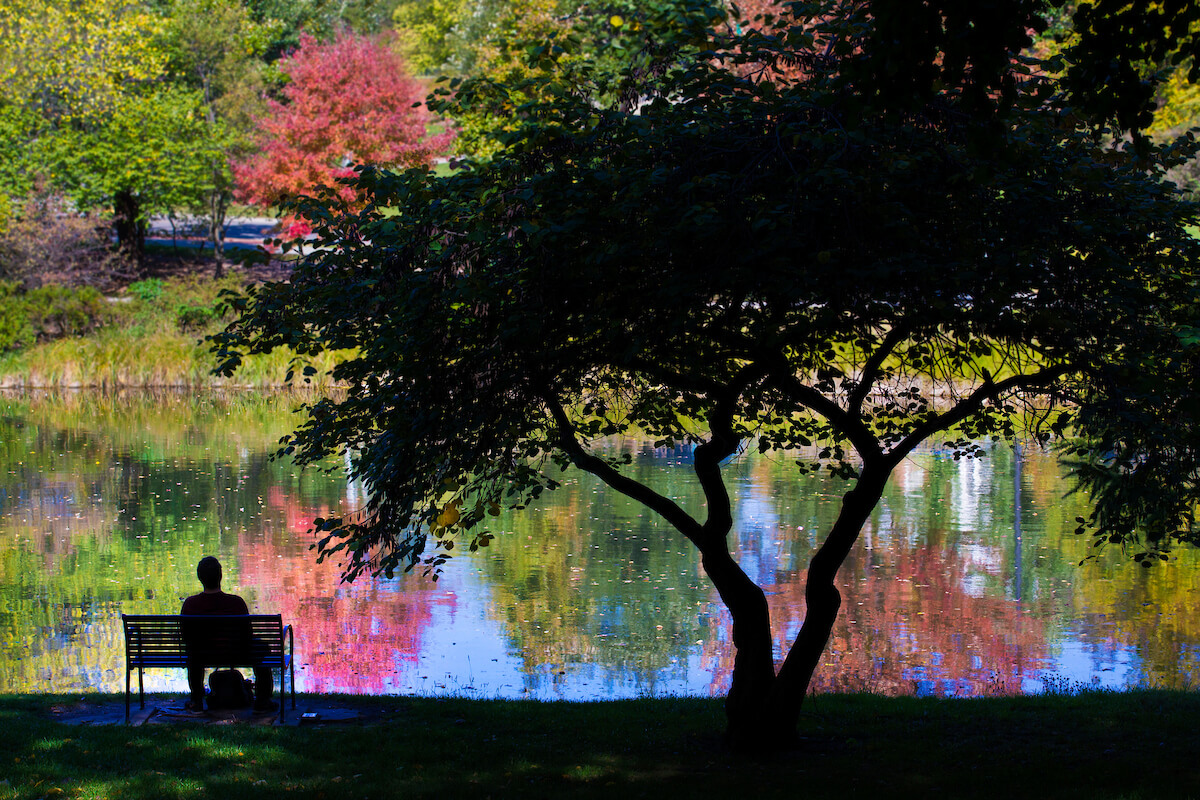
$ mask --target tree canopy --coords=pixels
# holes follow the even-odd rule
[[[131,0],[83,0],[72,4],[43,0],[5,0],[0,5],[0,68],[7,100],[31,106],[50,119],[85,120],[106,114],[111,104],[136,83],[154,80],[161,74],[165,56],[157,41],[163,21],[142,5]]]
[[[276,3],[271,0],[126,0],[115,2],[40,0],[0,0],[0,71],[6,91],[0,96],[0,148],[5,166],[0,171],[0,219],[21,215],[35,186],[64,200],[62,207],[94,215],[99,224],[112,219],[125,260],[140,262],[145,224],[150,214],[191,214],[206,217],[221,273],[225,217],[234,192],[230,160],[245,160],[251,145],[251,123],[266,95],[278,89],[282,76],[272,63],[299,41],[301,27],[330,38],[349,21],[374,31],[392,14],[389,1]],[[379,67],[396,68],[390,60]]]
[[[304,358],[332,348],[355,353],[331,373],[348,388],[345,397],[318,399],[282,451],[305,463],[344,453],[371,498],[361,517],[317,520],[321,557],[339,559],[347,576],[443,564],[458,543],[475,550],[498,534],[488,523],[501,507],[524,507],[574,465],[647,506],[700,551],[704,569],[732,614],[736,658],[727,711],[734,744],[776,742],[791,735],[841,601],[834,579],[897,464],[917,447],[936,439],[961,457],[979,457],[983,440],[1071,436],[1067,454],[1096,498],[1096,542],[1126,545],[1147,561],[1188,540],[1195,492],[1196,259],[1200,246],[1187,230],[1198,215],[1160,176],[1195,145],[1127,147],[1081,123],[1048,72],[1037,73],[1016,52],[1027,45],[1025,5],[994,9],[993,39],[970,40],[987,20],[974,16],[931,36],[934,74],[900,85],[888,64],[887,5],[795,3],[789,28],[736,36],[715,13],[707,50],[696,50],[691,28],[675,47],[668,41],[612,82],[584,61],[543,53],[553,63],[510,86],[469,80],[438,105],[444,113],[522,94],[499,151],[487,162],[467,162],[448,176],[360,167],[348,182],[363,205],[349,206],[332,192],[302,204],[326,248],[299,262],[289,283],[266,284],[229,300],[239,316],[214,342],[224,374],[233,373],[244,354],[290,345]],[[732,512],[721,464],[746,448],[789,455],[799,471],[824,469],[846,480],[841,512],[804,573],[807,616],[789,651],[775,664],[765,597],[729,553]],[[594,446],[604,437],[628,432],[692,448],[694,478],[707,502],[689,510]]]

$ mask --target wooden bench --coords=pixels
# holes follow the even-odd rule
[[[145,668],[184,668],[200,666],[207,668],[266,667],[279,672],[280,720],[284,719],[285,676],[290,675],[292,708],[296,705],[293,655],[294,641],[291,625],[283,626],[281,615],[122,615],[126,655],[126,722],[130,720],[130,680],[133,669],[138,671],[140,708],[145,708],[143,674]],[[194,652],[190,653],[184,636],[185,630]]]

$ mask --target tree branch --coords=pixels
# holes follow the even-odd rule
[[[627,369],[638,372],[655,381],[661,382],[663,385],[703,394],[713,395],[719,392],[723,386],[718,381],[701,376],[695,376],[651,363],[648,359],[639,359],[635,358],[628,362]]]
[[[896,325],[890,329],[879,346],[864,363],[857,385],[847,398],[847,410],[856,415],[860,414],[862,404],[875,380],[884,361],[907,336],[911,328],[907,325]]]
[[[893,464],[904,457],[923,441],[938,432],[947,430],[980,410],[986,400],[995,400],[1008,391],[1037,389],[1051,385],[1073,369],[1066,364],[1028,375],[1018,375],[996,383],[989,380],[947,411],[932,418],[925,423],[917,426],[897,445],[886,454]]]
[[[835,428],[847,436],[857,452],[864,458],[883,456],[883,452],[878,440],[865,424],[860,416],[844,409],[812,387],[805,384],[793,375],[772,373],[769,379],[772,384],[800,404],[828,420]]]
[[[748,387],[767,373],[767,369],[759,362],[752,362],[742,367],[733,381],[716,399],[716,404],[709,418],[710,436],[708,441],[696,447],[694,453],[693,468],[707,501],[708,516],[703,526],[704,544],[698,544],[703,554],[717,539],[723,544],[733,522],[728,492],[720,473],[720,462],[735,453],[742,439],[733,429],[737,400]]]
[[[576,466],[596,476],[613,488],[657,513],[700,548],[702,525],[672,500],[656,492],[647,486],[623,474],[603,459],[589,452],[578,440],[575,429],[562,406],[549,392],[538,393],[552,415],[558,434],[558,444]]]

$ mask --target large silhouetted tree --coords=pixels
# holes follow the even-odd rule
[[[318,520],[321,556],[341,559],[347,577],[443,562],[457,542],[480,548],[496,533],[487,524],[501,506],[520,508],[557,484],[560,469],[583,468],[659,515],[692,544],[732,617],[736,658],[727,708],[730,740],[740,747],[788,739],[840,608],[836,575],[898,462],[934,438],[964,457],[977,456],[985,439],[1072,433],[1074,462],[1097,492],[1096,540],[1132,544],[1152,557],[1187,534],[1195,493],[1196,242],[1186,231],[1196,212],[1158,177],[1179,148],[1131,150],[1093,136],[1059,100],[1053,80],[1028,73],[1015,51],[1027,44],[1028,5],[957,3],[961,15],[922,19],[921,36],[942,50],[905,57],[926,71],[900,77],[887,4],[794,3],[797,26],[777,34],[709,41],[709,51],[687,58],[704,31],[687,28],[679,51],[661,41],[655,59],[599,91],[585,63],[542,72],[492,161],[467,164],[447,177],[360,169],[352,185],[368,204],[355,214],[331,194],[305,207],[329,248],[298,264],[290,283],[266,284],[231,300],[240,316],[216,341],[225,374],[236,369],[243,354],[290,344],[302,357],[338,347],[355,353],[332,372],[347,394],[314,402],[284,449],[303,463],[345,452],[371,498],[361,518]],[[766,598],[729,552],[733,516],[721,464],[745,448],[791,455],[798,471],[825,469],[846,480],[841,511],[803,575],[807,615],[790,649],[775,663]],[[689,444],[704,506],[687,508],[592,445],[604,437],[635,432],[667,445]],[[496,88],[486,82],[465,83],[446,104],[479,104]]]

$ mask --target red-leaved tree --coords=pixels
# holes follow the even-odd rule
[[[354,164],[367,163],[399,168],[428,164],[445,149],[455,134],[450,131],[431,136],[427,131],[432,118],[422,102],[426,91],[407,71],[403,59],[381,40],[346,33],[329,43],[320,43],[307,34],[301,37],[299,48],[280,63],[289,80],[281,101],[269,101],[265,114],[257,120],[259,150],[251,157],[233,164],[238,200],[260,206],[277,205],[290,196],[312,193],[319,185],[335,186],[336,179],[350,175]],[[353,190],[345,186],[336,187],[345,200],[354,202]]]

